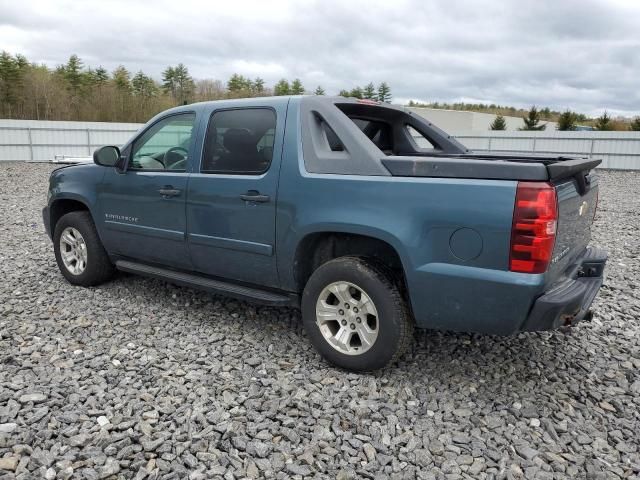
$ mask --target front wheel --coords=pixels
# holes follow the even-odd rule
[[[334,365],[354,371],[365,371],[378,369],[398,359],[405,351],[411,340],[413,323],[398,283],[390,272],[378,264],[356,257],[342,257],[327,262],[314,271],[303,292],[302,301],[303,324],[312,343],[324,358]]]
[[[55,257],[60,271],[71,284],[88,287],[100,284],[112,277],[115,271],[99,238],[93,221],[89,213],[85,211],[73,211],[62,216],[56,224],[53,237]]]

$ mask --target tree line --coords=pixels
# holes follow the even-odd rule
[[[613,120],[606,110],[602,115],[594,119],[590,119],[581,114],[567,110],[557,115],[556,121],[556,129],[560,131],[573,131],[578,130],[580,122],[585,126],[589,126],[598,131],[606,131],[623,130],[640,131],[640,117],[635,118],[629,122],[624,122],[617,120]],[[522,117],[524,125],[518,130],[525,131],[540,131],[546,129],[547,124],[542,122],[544,115],[536,106],[532,106],[525,116]],[[489,127],[490,130],[506,130],[507,125],[504,116],[498,113],[496,117]]]
[[[235,98],[313,93],[317,95],[325,95],[325,89],[320,85],[312,92],[307,91],[300,79],[289,80],[281,79],[272,87],[267,86],[263,78],[251,78],[235,73],[225,82],[213,79],[194,79],[184,64],[169,66],[163,71],[160,82],[141,71],[134,74],[121,65],[111,72],[102,67],[87,67],[77,55],[71,55],[67,62],[52,69],[29,61],[22,55],[12,55],[4,50],[0,55],[0,117],[16,119],[125,122],[145,122],[154,115],[169,108],[194,102]],[[340,90],[340,95],[386,101],[391,101],[391,89],[385,81],[376,88],[371,82],[363,88],[356,87],[350,90]]]
[[[457,102],[453,103],[441,102],[422,103],[413,101],[410,101],[408,106],[421,107],[439,109],[456,110],[471,111],[506,116],[522,116],[527,114],[529,110],[514,107],[495,104]],[[542,119],[549,121],[556,121],[561,112],[553,110],[548,107],[544,107],[538,111]],[[580,121],[586,121],[587,117],[580,113]]]
[[[72,55],[65,64],[52,68],[31,62],[21,54],[12,55],[5,51],[0,54],[0,117],[18,119],[126,122],[143,123],[156,114],[168,108],[193,102],[259,96],[312,94],[325,95],[324,87],[320,86],[309,92],[298,78],[291,80],[281,79],[272,87],[267,86],[261,77],[251,78],[235,73],[225,82],[213,79],[194,79],[184,64],[169,66],[163,71],[160,82],[140,71],[134,74],[121,65],[111,72],[102,67],[86,67],[78,55]],[[567,110],[563,112],[555,111],[547,107],[540,109],[534,106],[529,111],[494,104],[452,103],[422,103],[410,101],[408,106],[473,111],[498,114],[490,129],[506,129],[505,115],[523,117],[523,130],[540,130],[546,128],[544,121],[556,121],[558,130],[575,130],[580,125],[591,126],[598,130],[640,130],[640,116],[629,122],[611,118],[607,112],[597,118],[589,118],[585,115]],[[338,91],[341,96],[387,102],[392,100],[391,88],[386,81],[376,86],[370,81],[367,85]]]
[[[539,109],[535,105],[528,110],[494,104],[468,103],[463,102],[455,103],[442,103],[438,102],[424,103],[410,101],[408,106],[441,109],[472,111],[477,112],[495,114],[496,118],[489,128],[493,130],[506,130],[507,125],[504,116],[523,117],[523,126],[518,130],[544,130],[547,124],[543,121],[557,122],[557,130],[568,131],[577,130],[579,126],[585,126],[592,127],[597,130],[608,131],[616,130],[621,131],[627,130],[640,131],[640,116],[629,121],[614,119],[606,111],[600,116],[596,118],[590,118],[584,114],[567,110],[561,112],[546,107]]]

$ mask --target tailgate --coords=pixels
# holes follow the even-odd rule
[[[586,175],[580,175],[557,179],[552,181],[556,188],[558,204],[558,219],[556,240],[549,269],[550,280],[554,280],[562,274],[568,266],[572,264],[578,256],[582,254],[590,241],[591,229],[597,201],[598,191],[598,183],[597,176],[593,170]]]

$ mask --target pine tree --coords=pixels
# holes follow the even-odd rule
[[[344,97],[348,97],[350,96],[350,92],[344,89],[340,90],[338,95]]]
[[[7,51],[3,51],[0,55],[0,112],[4,112],[7,117],[11,118],[13,114],[13,110],[18,98],[17,82],[19,77],[19,69],[13,57]]]
[[[630,125],[629,129],[633,131],[640,131],[640,116],[636,117],[634,119],[630,124]]]
[[[179,105],[186,104],[192,99],[195,88],[195,84],[192,77],[189,74],[187,67],[180,62],[174,70],[174,76],[177,88],[177,97],[176,99]]]
[[[115,69],[112,75],[114,84],[119,91],[124,92],[129,92],[131,88],[130,74],[126,68],[122,64]]]
[[[170,93],[174,101],[178,105],[187,104],[193,97],[195,90],[195,83],[189,73],[187,67],[181,63],[174,67],[169,66],[163,73],[163,89],[166,93]]]
[[[169,93],[175,100],[176,94],[176,90],[175,71],[173,67],[169,66],[162,72],[162,87],[165,93]]]
[[[157,94],[157,87],[153,79],[145,74],[140,70],[133,78],[131,82],[132,88],[133,93],[137,96],[146,98],[151,97]]]
[[[319,86],[315,89],[314,94],[320,96],[326,95],[325,94],[325,90],[320,86]]]
[[[93,71],[90,67],[85,73],[86,78],[85,83],[91,86],[102,86],[106,84],[108,80],[109,76],[107,71],[103,67],[99,67]]]
[[[361,88],[359,87],[355,87],[349,92],[349,96],[355,98],[362,99],[363,97],[363,93]]]
[[[301,82],[297,77],[291,84],[291,94],[294,95],[301,95],[305,93],[304,87],[303,86]]]
[[[78,94],[83,84],[83,63],[77,55],[73,54],[70,57],[66,65],[62,66],[62,76],[67,83],[70,90],[73,94]]]
[[[288,81],[285,79],[280,79],[282,80],[278,81],[274,87],[274,95],[277,96],[290,95],[291,93],[291,88]]]
[[[99,66],[94,72],[94,78],[96,83],[101,85],[106,83],[108,81],[109,77],[107,70],[101,66]]]
[[[506,130],[507,125],[506,121],[502,115],[498,114],[490,126],[490,130]]]
[[[251,85],[251,81],[243,76],[236,73],[234,73],[228,81],[227,84],[227,90],[230,92],[240,92],[244,90],[249,90]]]
[[[250,89],[254,95],[261,96],[264,92],[264,85],[265,83],[263,79],[259,77],[258,77],[252,82],[250,82]]]
[[[576,113],[569,111],[571,110],[567,110],[561,114],[558,118],[557,130],[562,131],[574,131],[577,129],[576,120],[577,122]]]
[[[375,100],[379,97],[378,96],[376,92],[374,84],[371,82],[365,86],[362,92],[362,97],[366,99]]]
[[[27,59],[24,55],[18,54],[17,53],[14,57],[15,61],[16,64],[19,69],[23,69],[29,66],[30,65]]]
[[[386,102],[388,103],[392,100],[391,90],[387,83],[383,82],[379,85],[378,90],[378,100],[382,102]]]
[[[540,115],[536,107],[533,105],[529,111],[527,116],[523,117],[523,119],[525,126],[518,130],[531,131],[538,131],[545,130],[546,124],[539,125],[540,119]]]
[[[595,126],[596,130],[603,131],[609,131],[613,130],[613,126],[611,121],[611,117],[608,114],[606,109],[601,116],[596,119]]]

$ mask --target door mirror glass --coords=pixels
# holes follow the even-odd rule
[[[93,155],[93,159],[95,164],[102,166],[113,167],[117,165],[120,158],[120,151],[118,147],[114,146],[103,146],[95,151]]]

